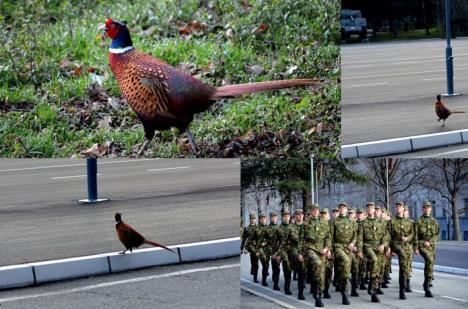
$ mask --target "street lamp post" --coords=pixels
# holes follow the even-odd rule
[[[314,179],[315,181],[314,172],[314,156],[312,153],[310,157],[311,175],[311,202],[314,203],[315,201],[315,190]]]
[[[443,94],[443,96],[454,96],[460,94],[454,93],[453,70],[453,59],[451,43],[451,36],[450,13],[450,0],[445,0],[445,11],[446,39],[447,43],[446,50],[446,66],[447,88],[447,94]]]

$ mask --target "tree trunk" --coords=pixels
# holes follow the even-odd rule
[[[460,229],[459,216],[457,207],[456,202],[456,193],[454,193],[453,195],[452,193],[450,204],[451,202],[452,210],[453,228],[454,232],[453,239],[457,241],[461,240],[461,233]]]
[[[305,189],[307,190],[303,190],[303,208],[304,212],[306,212],[310,210],[311,209],[309,209],[312,204],[311,194],[310,189]]]

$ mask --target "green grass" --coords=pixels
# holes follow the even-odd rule
[[[25,0],[0,2],[0,42],[3,47],[0,52],[0,157],[59,157],[82,156],[84,151],[95,143],[101,144],[112,141],[114,145],[111,156],[132,156],[144,139],[144,133],[135,115],[126,104],[117,110],[90,95],[89,89],[93,82],[87,70],[92,67],[97,74],[105,77],[102,93],[114,99],[120,98],[120,92],[108,64],[108,43],[99,39],[97,28],[108,17],[127,21],[135,47],[175,66],[186,64],[205,82],[220,86],[224,80],[237,83],[267,80],[316,77],[326,82],[326,86],[318,89],[294,89],[263,93],[219,101],[207,111],[196,116],[191,128],[200,150],[199,156],[213,157],[228,156],[307,156],[311,152],[324,157],[334,157],[338,154],[340,127],[339,46],[338,1],[305,0],[295,1],[250,1],[250,7],[246,10],[239,1],[221,0],[209,1],[209,8],[199,5],[199,1],[151,1],[137,0],[129,2],[87,1],[65,1],[51,0],[43,2]],[[176,141],[172,131],[158,133],[147,154],[148,156],[169,157],[193,156],[182,143],[184,135]],[[203,35],[187,38],[180,37],[176,21],[188,22],[193,20],[207,24]],[[259,65],[266,71],[258,77],[246,71],[245,65]],[[110,129],[100,128],[98,123],[106,116],[113,117]],[[258,37],[252,34],[263,23],[268,24],[268,30]],[[286,76],[285,74],[293,65],[298,68]],[[74,74],[79,66],[83,74]]]

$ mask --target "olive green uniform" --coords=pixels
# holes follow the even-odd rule
[[[268,252],[271,257],[272,273],[272,279],[274,283],[275,288],[279,290],[278,285],[280,273],[280,263],[276,261],[273,257],[278,250],[279,246],[280,238],[279,229],[280,225],[271,223],[268,226],[267,234]]]
[[[415,223],[415,249],[417,249],[424,259],[425,263],[424,272],[424,282],[423,286],[425,291],[429,290],[429,285],[433,279],[433,268],[435,260],[435,248],[436,242],[439,236],[440,228],[438,223],[432,216],[428,216],[422,215]],[[426,247],[424,244],[426,241],[430,243],[430,247]]]
[[[286,294],[290,294],[290,289],[292,269],[292,259],[293,261],[292,252],[291,236],[292,226],[288,223],[281,222],[283,223],[279,227],[278,231],[278,235],[280,242],[277,250],[276,255],[281,257],[281,262],[285,281],[284,288]]]
[[[290,242],[291,240],[292,260],[294,269],[298,275],[298,289],[299,291],[298,298],[303,298],[299,296],[301,296],[305,287],[305,282],[306,266],[305,259],[304,262],[300,262],[298,258],[304,251],[304,224],[298,224],[296,223],[291,226],[292,230],[291,231],[291,237]]]
[[[245,249],[249,252],[251,265],[251,269],[250,274],[254,276],[254,281],[257,282],[258,266],[258,258],[256,255],[256,243],[254,239],[254,234],[257,227],[255,223],[244,228],[242,235],[241,246],[241,252]]]
[[[270,254],[268,243],[268,226],[266,225],[259,224],[256,229],[254,234],[254,238],[256,242],[256,251],[259,255],[259,259],[262,265],[262,285],[267,286],[266,279],[269,274],[268,272],[269,268]]]

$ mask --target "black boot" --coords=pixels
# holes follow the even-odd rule
[[[380,300],[377,295],[376,290],[373,290],[371,296],[371,302],[376,303],[380,303]]]
[[[301,300],[305,300],[304,294],[303,293],[305,286],[305,279],[303,275],[299,274],[298,275],[298,299]]]
[[[329,292],[328,288],[327,287],[324,291],[323,296],[323,298],[328,299],[332,298],[331,297],[330,293]]]
[[[350,301],[349,301],[347,293],[347,280],[349,279],[343,279],[341,285],[342,305],[350,305]]]
[[[253,274],[254,283],[258,283],[259,282],[257,278],[257,277],[256,273],[254,276]]]
[[[384,281],[381,285],[382,288],[388,288],[387,282]]]
[[[316,283],[315,280],[311,280],[310,285],[310,290],[309,292],[311,295],[312,293],[315,300],[317,296],[316,288],[317,289]]]
[[[324,305],[321,299],[321,294],[318,290],[318,288],[315,293],[317,296],[316,295],[315,307],[324,307]]]
[[[407,299],[405,295],[405,278],[401,275],[400,274],[399,283],[399,298],[403,300]]]
[[[359,297],[359,295],[357,291],[357,278],[355,274],[352,275],[351,284],[351,296],[354,297]]]
[[[280,289],[279,284],[278,286],[278,281],[276,281],[275,283],[274,281],[274,285],[273,289],[279,291]]]
[[[430,290],[430,287],[427,281],[428,280],[425,280],[423,286],[425,293],[425,297],[429,297],[432,298],[433,296],[433,295]]]
[[[293,271],[293,280],[296,281],[297,281],[297,275],[296,271]]]
[[[408,292],[412,292],[412,290],[410,284],[410,279],[406,279],[406,284],[405,291]]]
[[[268,286],[267,281],[266,283],[267,276],[266,275],[262,275],[262,286]]]
[[[365,280],[362,276],[360,280],[360,285],[359,289],[362,290],[366,290],[367,288],[366,283],[365,285]]]
[[[368,294],[371,295],[372,295],[372,290],[373,280],[374,279],[370,278],[369,283],[367,289]]]
[[[287,295],[292,295],[292,291],[291,293],[290,288],[291,278],[289,277],[290,278],[285,278],[285,283],[284,288],[286,296]]]

